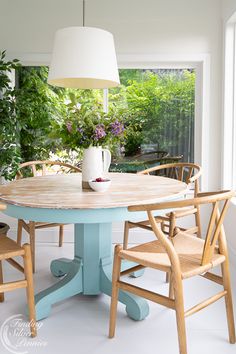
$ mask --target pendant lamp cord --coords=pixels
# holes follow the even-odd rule
[[[85,25],[85,0],[83,0],[83,28]]]

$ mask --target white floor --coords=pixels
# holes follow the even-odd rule
[[[99,296],[76,296],[54,306],[50,317],[42,321],[42,326],[38,332],[38,336],[34,341],[34,347],[26,347],[22,344],[11,352],[19,353],[60,354],[71,353],[88,354],[150,354],[154,353],[163,354],[178,354],[178,347],[175,316],[173,311],[150,302],[150,314],[144,321],[136,322],[127,317],[124,306],[120,304],[118,310],[116,338],[112,340],[107,339],[110,300],[106,295]],[[188,318],[187,323],[188,354],[207,354],[211,353],[218,354],[227,354],[236,353],[236,345],[229,345],[224,301],[220,300],[206,309]],[[73,251],[73,244],[66,244],[60,249],[54,244],[41,244],[37,244],[37,272],[35,276],[35,291],[37,292],[56,281],[50,273],[49,266],[52,259],[63,257],[72,257]],[[200,277],[185,281],[185,304],[187,308],[217,292],[220,287]],[[25,290],[20,290],[5,294],[5,303],[0,304],[1,311],[0,322],[0,327],[6,319],[16,314],[23,314],[25,310]],[[165,277],[163,273],[147,269],[143,278],[129,280],[138,284],[142,284],[152,290],[167,294],[167,286],[164,281]],[[4,269],[5,280],[10,280],[18,274],[6,263]],[[6,354],[10,352],[2,342],[2,332],[1,330],[0,347],[0,354]],[[232,276],[234,295],[236,301],[236,271],[232,268]]]

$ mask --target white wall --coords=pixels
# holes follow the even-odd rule
[[[142,54],[169,56],[209,54],[210,58],[210,115],[209,119],[211,128],[206,135],[206,154],[210,155],[209,170],[209,185],[212,190],[220,186],[220,141],[222,81],[222,11],[220,0],[145,0],[86,0],[86,25],[104,28],[114,33],[118,57],[123,54],[143,55]],[[39,1],[33,0],[0,0],[0,49],[7,49],[9,57],[26,58],[29,53],[40,61],[41,54],[49,54],[51,51],[54,33],[59,28],[72,25],[82,25],[82,1],[76,0],[43,0]]]
[[[105,28],[113,32],[115,36],[118,53],[145,53],[182,52],[187,53],[192,52],[196,53],[210,52],[220,44],[220,0],[180,0],[176,1],[170,0],[118,0],[86,0],[86,24]],[[58,28],[71,25],[82,25],[82,0],[43,0],[39,1],[33,0],[1,0],[0,25],[0,40],[1,46],[11,51],[19,53],[24,52],[47,53],[51,51],[54,33]]]
[[[222,0],[222,12],[223,18],[225,22],[229,20],[229,18],[233,15],[236,10],[236,1],[234,0]]]
[[[211,189],[220,186],[220,134],[221,102],[222,34],[221,0],[180,0],[176,1],[170,0],[118,0],[86,0],[86,24],[104,28],[109,30],[114,34],[118,57],[122,54],[176,56],[198,55],[206,53],[210,55],[210,73],[211,77],[210,88],[210,118],[211,130],[207,134],[208,153],[210,157],[209,168],[209,179]],[[59,28],[71,25],[81,25],[82,17],[82,1],[74,0],[45,0],[39,1],[33,0],[0,0],[0,48],[7,49],[9,56],[16,56],[21,59],[31,53],[36,61],[40,61],[40,54],[50,54],[55,31]]]

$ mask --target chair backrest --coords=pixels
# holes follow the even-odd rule
[[[169,163],[176,163],[181,162],[182,158],[183,160],[183,155],[168,155],[167,157],[163,157],[160,161],[160,164],[163,165]]]
[[[230,200],[235,195],[235,191],[221,191],[219,192],[199,193],[196,198],[182,200],[180,201],[176,201],[154,204],[135,206],[131,206],[127,209],[130,211],[147,211],[152,228],[156,236],[161,242],[165,248],[169,256],[170,260],[176,263],[176,259],[178,258],[177,254],[172,243],[161,230],[158,226],[157,222],[154,217],[152,212],[155,210],[176,209],[184,208],[190,206],[199,206],[205,204],[212,204],[212,211],[209,220],[205,239],[201,262],[201,266],[211,262],[213,255],[215,251],[215,247],[218,240],[219,247],[219,251],[221,254],[225,254],[227,248],[225,235],[223,225],[223,223]],[[178,233],[177,234],[173,237],[177,237]]]
[[[202,173],[202,169],[199,165],[192,163],[186,163],[183,162],[179,163],[171,163],[154,166],[154,167],[138,172],[138,174],[149,174],[154,173],[159,176],[163,176],[185,182],[187,184],[194,183],[195,195],[199,192],[199,185],[198,180]]]
[[[42,176],[50,174],[57,174],[72,173],[76,173],[81,172],[81,169],[75,166],[65,163],[58,161],[43,160],[43,161],[37,160],[39,161],[31,161],[23,163],[19,165],[19,169],[16,176],[16,179],[20,179],[25,177],[34,176]]]
[[[158,161],[164,159],[162,158],[166,158],[170,155],[169,154],[167,151],[157,150],[159,151],[154,151],[144,152],[133,156],[132,159],[139,160],[156,160]]]

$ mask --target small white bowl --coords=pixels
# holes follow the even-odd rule
[[[105,180],[107,181],[98,182],[94,180],[91,180],[89,181],[89,185],[94,191],[99,192],[103,192],[109,189],[109,188],[111,184],[111,180],[107,179]]]

